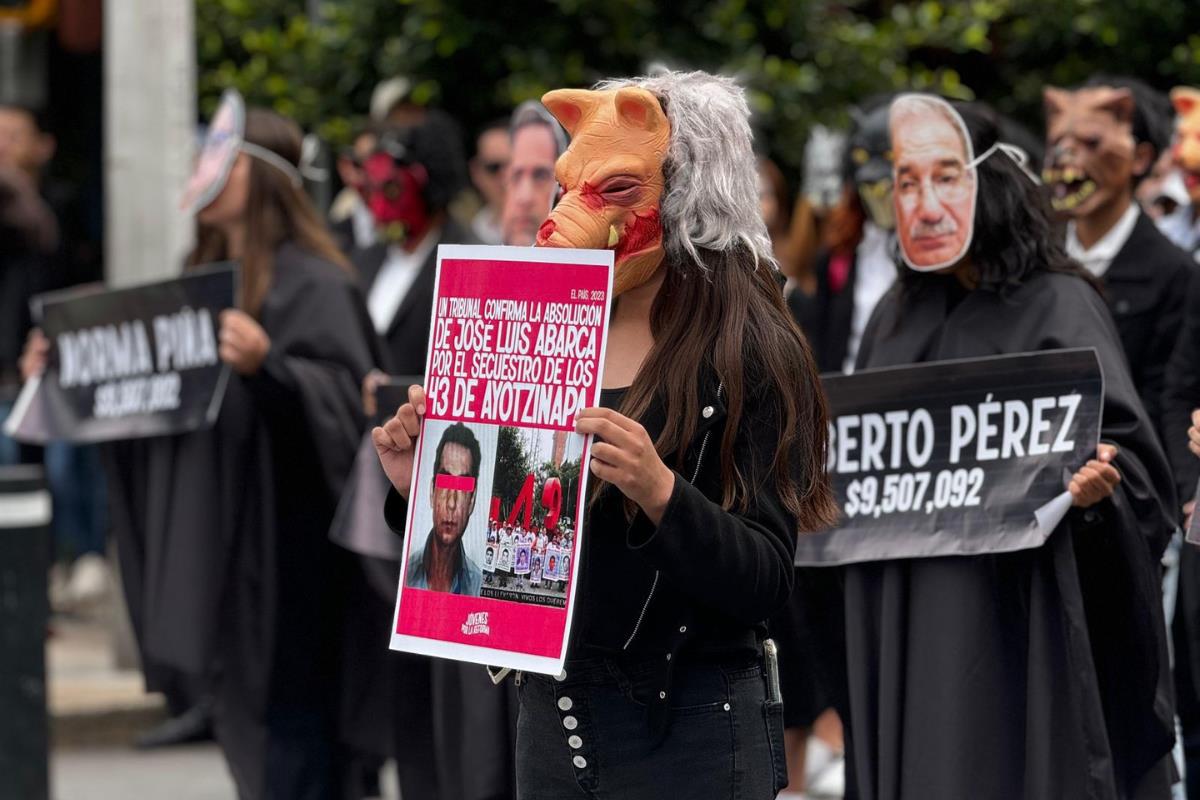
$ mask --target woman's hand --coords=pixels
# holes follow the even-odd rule
[[[372,429],[372,439],[382,466],[389,480],[398,493],[407,500],[411,483],[415,443],[420,431],[420,422],[426,410],[426,397],[422,386],[414,385],[408,389],[409,402],[401,406],[393,417],[382,426]]]
[[[1188,446],[1192,453],[1200,458],[1200,409],[1195,409],[1192,413],[1191,418],[1192,424],[1188,430],[1188,435],[1189,439]]]
[[[258,372],[270,349],[271,341],[265,330],[253,317],[238,309],[227,309],[220,314],[219,347],[219,357],[241,375],[250,376]]]
[[[1118,453],[1116,446],[1100,443],[1097,448],[1097,459],[1091,460],[1073,476],[1068,487],[1073,499],[1073,505],[1082,508],[1088,508],[1111,496],[1121,480],[1120,473],[1111,463]]]
[[[635,421],[609,409],[593,407],[582,410],[576,417],[575,429],[578,433],[599,436],[592,446],[591,472],[598,477],[614,485],[639,506],[649,519],[657,525],[661,520],[674,490],[675,473],[663,463],[645,429]]]
[[[23,381],[27,381],[34,377],[42,374],[45,370],[48,360],[50,348],[50,342],[39,328],[33,328],[28,334],[24,349],[18,363],[21,376]]]

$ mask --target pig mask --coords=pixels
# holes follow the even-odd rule
[[[644,284],[656,273],[664,257],[660,205],[665,183],[664,168],[671,128],[656,95],[636,86],[609,90],[555,90],[545,95],[541,100],[571,136],[571,145],[556,163],[556,177],[565,194],[539,230],[536,241],[538,246],[614,249],[615,266],[613,287],[614,297]]]
[[[1176,114],[1175,143],[1173,151],[1175,165],[1180,168],[1190,201],[1195,206],[1200,205],[1200,90],[1189,87],[1177,87],[1171,91],[1170,96]]]

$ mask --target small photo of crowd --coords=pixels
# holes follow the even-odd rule
[[[571,432],[501,426],[498,432],[492,490],[493,496],[482,562],[483,582],[481,596],[560,608],[565,607],[575,556],[577,507],[583,438]]]

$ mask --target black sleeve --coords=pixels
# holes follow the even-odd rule
[[[384,507],[384,519],[393,532],[403,538],[406,532],[408,512],[407,500],[400,495],[394,487],[389,487]]]
[[[302,282],[284,295],[269,318],[264,313],[264,324],[271,338],[271,348],[259,372],[246,381],[275,437],[296,437],[308,440],[310,453],[323,470],[324,483],[335,498],[340,494],[365,426],[360,387],[364,376],[373,366],[374,355],[369,330],[364,327],[365,312],[360,295],[350,282],[321,280]]]
[[[627,546],[640,553],[694,601],[740,623],[755,625],[786,604],[793,586],[797,519],[782,505],[770,467],[778,442],[778,417],[770,397],[747,398],[743,419],[735,444],[735,460],[743,476],[755,476],[749,480],[749,503],[745,511],[726,511],[676,472],[673,493],[658,527],[639,511],[627,534]],[[718,448],[711,448],[708,458],[719,459]],[[727,587],[729,591],[713,591],[717,587]]]
[[[1164,376],[1162,420],[1162,432],[1181,500],[1188,500],[1193,497],[1200,472],[1200,460],[1189,451],[1187,434],[1192,410],[1200,406],[1200,278],[1193,269],[1188,287],[1186,303],[1181,310],[1182,322],[1177,326],[1178,336]]]
[[[1180,329],[1183,324],[1187,294],[1195,270],[1190,263],[1176,262],[1169,267],[1174,276],[1165,283],[1163,295],[1156,311],[1153,329],[1145,351],[1144,363],[1140,365],[1141,396],[1149,418],[1154,424],[1159,435],[1166,441],[1172,435],[1164,402],[1165,383],[1171,357],[1180,337]]]

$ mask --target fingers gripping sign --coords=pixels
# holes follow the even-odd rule
[[[1121,475],[1112,463],[1119,450],[1113,445],[1102,443],[1097,446],[1097,458],[1090,460],[1072,477],[1068,488],[1071,493],[1074,507],[1089,508],[1112,495],[1121,480]]]
[[[372,439],[384,471],[396,491],[407,500],[410,492],[415,444],[420,432],[421,421],[426,411],[426,396],[422,386],[412,385],[408,392],[408,402],[401,406],[393,417],[381,426],[373,428]]]
[[[1193,454],[1200,457],[1200,409],[1197,409],[1192,412],[1191,421],[1191,426],[1189,427],[1188,434],[1189,439],[1188,446]]]
[[[661,459],[652,441],[643,426],[631,419],[613,410],[594,407],[585,409],[577,414],[575,428],[578,433],[595,435],[596,439],[591,450],[591,471],[598,477],[614,485],[624,494],[636,503],[656,525],[660,522],[674,490],[675,474]]]
[[[247,313],[236,309],[227,309],[220,315],[219,352],[220,359],[228,364],[241,375],[249,376],[258,373],[270,349],[271,343],[269,336],[260,324]]]

